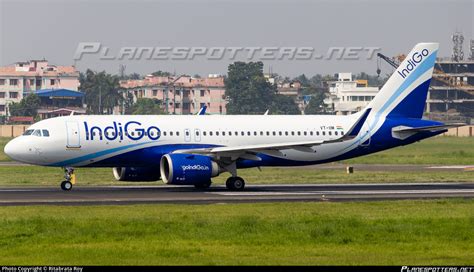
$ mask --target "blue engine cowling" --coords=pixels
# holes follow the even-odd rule
[[[160,171],[163,182],[167,184],[186,185],[191,185],[202,184],[210,182],[211,178],[217,176],[219,173],[219,166],[208,156],[188,154],[166,154],[161,158],[160,165]]]
[[[119,181],[130,181],[134,182],[145,181],[156,181],[160,179],[160,172],[158,167],[154,168],[150,167],[114,167],[113,172],[115,179]]]

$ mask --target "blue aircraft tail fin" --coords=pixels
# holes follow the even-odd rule
[[[419,43],[411,51],[371,102],[367,108],[371,108],[373,113],[389,117],[414,118],[422,118],[423,113],[426,101],[427,95],[439,45],[438,43]]]

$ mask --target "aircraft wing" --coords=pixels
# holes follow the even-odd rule
[[[260,158],[254,155],[257,153],[272,154],[281,154],[279,150],[292,149],[304,152],[315,152],[311,147],[319,145],[340,142],[350,140],[356,137],[359,133],[371,110],[372,109],[367,109],[358,119],[344,136],[335,139],[327,140],[302,141],[277,143],[259,144],[251,145],[231,146],[213,147],[209,148],[187,149],[177,150],[172,153],[196,154],[207,155],[218,157],[231,157],[233,161],[238,158],[243,158],[247,159],[260,160]]]

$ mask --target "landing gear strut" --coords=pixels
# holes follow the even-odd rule
[[[233,177],[229,177],[226,182],[226,187],[230,190],[237,191],[241,191],[244,189],[245,185],[245,181],[241,177],[235,176],[231,176]]]
[[[75,177],[74,170],[72,167],[67,167],[65,168],[64,169],[64,176],[65,180],[61,182],[61,189],[65,191],[67,191],[71,190],[76,179]]]

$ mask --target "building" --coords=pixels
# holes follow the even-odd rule
[[[65,89],[42,89],[44,90],[35,91],[35,94],[39,97],[41,102],[41,106],[38,110],[38,114],[41,119],[51,118],[61,116],[66,116],[72,113],[77,114],[85,114],[86,112],[84,102],[84,98],[85,94],[81,92]]]
[[[139,98],[153,98],[163,101],[163,109],[166,113],[173,114],[193,114],[199,111],[200,108],[207,106],[207,114],[226,114],[226,108],[224,77],[215,75],[211,75],[206,78],[196,78],[188,76],[166,77],[148,76],[140,80],[129,80],[121,81],[121,86],[125,93],[129,93],[133,95],[134,103]]]
[[[369,87],[367,80],[352,80],[352,73],[339,73],[338,76],[337,81],[332,81],[328,82],[329,86],[329,95],[324,101],[328,108],[328,111],[333,112],[338,115],[348,115],[359,111],[365,107],[375,96],[380,89],[376,87]]]
[[[58,66],[49,64],[47,60],[33,60],[25,62],[18,62],[12,65],[0,67],[0,116],[8,115],[8,104],[15,102],[20,102],[25,95],[45,89],[60,89],[62,88],[74,91],[78,91],[79,83],[79,73],[74,66]]]
[[[439,58],[436,63],[433,74],[433,78],[431,82],[425,109],[430,119],[449,120],[455,121],[472,122],[471,119],[474,119],[474,60],[461,60],[455,61],[451,59],[447,59]]]

